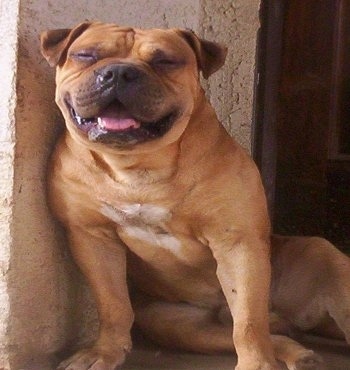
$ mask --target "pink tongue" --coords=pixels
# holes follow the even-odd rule
[[[131,118],[122,118],[124,119],[105,117],[100,117],[101,119],[101,123],[104,128],[108,130],[113,131],[125,130],[131,128],[138,128],[140,127],[140,123]]]
[[[108,130],[113,131],[125,130],[131,128],[139,128],[141,123],[132,118],[124,108],[117,104],[112,104],[104,110],[101,114],[99,118],[100,119],[99,124]]]

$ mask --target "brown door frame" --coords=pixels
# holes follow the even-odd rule
[[[286,0],[261,0],[260,16],[261,26],[258,38],[257,63],[255,83],[255,94],[253,114],[252,145],[252,154],[260,170],[264,184],[269,207],[270,215],[272,222],[274,217],[274,210],[276,167],[277,148],[276,137],[277,103],[278,99],[281,68],[282,40],[284,15]]]

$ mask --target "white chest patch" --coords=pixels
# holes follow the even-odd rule
[[[101,209],[101,213],[122,227],[122,232],[126,233],[129,237],[142,241],[150,245],[163,248],[169,250],[176,256],[181,257],[181,242],[174,236],[166,230],[166,222],[171,219],[171,214],[167,209],[157,206],[149,204],[127,204],[119,205],[116,207],[105,203]]]
[[[161,207],[148,204],[122,204],[115,206],[105,203],[101,209],[101,213],[107,217],[111,220],[117,223],[122,226],[138,225],[161,226],[167,221],[171,219],[171,213],[166,209]]]

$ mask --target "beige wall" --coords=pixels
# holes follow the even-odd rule
[[[41,0],[19,1],[0,0],[0,31],[2,32],[0,62],[1,75],[6,71],[0,91],[0,200],[0,239],[1,243],[0,258],[0,369],[22,370],[51,368],[50,361],[54,361],[54,353],[87,334],[89,338],[96,328],[94,310],[81,278],[70,258],[66,248],[62,231],[51,218],[45,202],[45,176],[47,161],[58,133],[62,127],[62,120],[53,102],[54,90],[52,72],[39,54],[38,35],[44,29],[69,27],[84,19],[96,19],[145,27],[189,27],[209,39],[223,42],[229,46],[229,55],[225,67],[205,83],[210,98],[228,129],[248,148],[250,140],[250,124],[252,113],[253,85],[259,0],[137,0],[117,1],[107,0],[47,1]],[[19,52],[16,66],[17,30],[19,37]],[[86,301],[89,308],[85,311],[81,310]],[[83,315],[86,325],[79,325]]]
[[[211,78],[206,87],[210,98],[217,111],[219,117],[229,131],[246,149],[250,151],[251,137],[251,130],[253,99],[253,94],[257,32],[259,25],[258,13],[261,0],[202,0],[199,31],[202,36],[210,40],[216,40],[222,42],[228,46],[229,50],[226,62],[223,68]]]
[[[7,286],[7,279],[10,266],[10,250],[13,245],[11,236],[12,232],[11,227],[13,223],[13,202],[14,152],[15,137],[14,133],[16,96],[15,85],[17,68],[16,67],[17,41],[17,27],[18,5],[16,1],[12,2],[8,2],[0,1],[0,31],[1,35],[0,42],[0,72],[2,83],[0,91],[0,368],[8,368],[9,362],[7,354],[7,333],[10,311],[10,304]]]

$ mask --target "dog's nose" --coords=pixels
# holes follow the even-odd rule
[[[102,87],[112,85],[122,86],[128,83],[133,82],[139,79],[141,75],[141,71],[136,67],[131,65],[121,64],[112,65],[106,66],[99,70],[95,72],[96,74],[96,79],[97,85]]]

